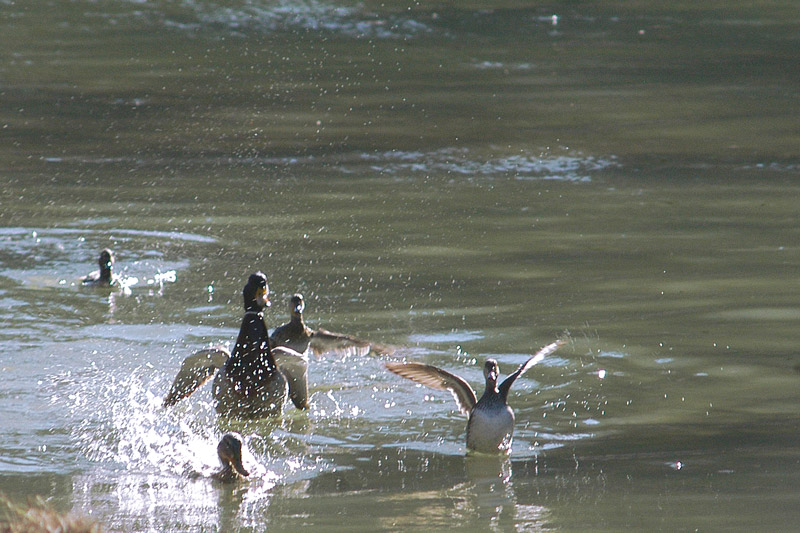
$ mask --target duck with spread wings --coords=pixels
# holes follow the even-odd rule
[[[285,346],[271,347],[263,310],[269,306],[269,288],[264,273],[258,272],[251,275],[243,290],[244,307],[245,311],[237,341],[232,353],[220,346],[202,350],[185,359],[164,401],[164,406],[170,406],[190,395],[213,376],[213,395],[216,402],[216,410],[221,414],[242,418],[257,418],[279,414],[288,396],[297,408],[304,409],[308,407],[307,360],[305,355]]]
[[[514,412],[507,402],[510,387],[518,377],[566,342],[561,339],[544,347],[520,366],[498,386],[497,382],[499,373],[497,362],[493,359],[486,360],[484,367],[485,391],[479,400],[474,390],[463,378],[435,366],[414,362],[388,362],[384,365],[392,372],[415,382],[440,390],[447,390],[452,393],[461,412],[468,415],[467,434],[466,443],[469,450],[485,453],[510,452],[515,420]]]
[[[291,297],[289,303],[290,321],[278,327],[271,333],[270,340],[272,346],[285,346],[303,354],[311,352],[317,356],[327,352],[333,352],[345,355],[365,355],[371,352],[380,355],[387,355],[394,352],[394,348],[348,335],[330,332],[324,329],[313,329],[306,325],[303,318],[303,313],[305,306],[303,295],[298,293]]]

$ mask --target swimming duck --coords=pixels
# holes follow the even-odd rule
[[[251,474],[244,467],[242,461],[242,439],[238,434],[232,433],[227,433],[221,439],[217,447],[217,452],[222,468],[211,476],[213,479],[224,482],[233,482],[243,477],[247,477]]]
[[[218,413],[244,418],[257,418],[281,413],[287,394],[297,408],[308,408],[307,357],[289,348],[271,346],[264,318],[264,308],[269,306],[269,288],[264,273],[258,272],[251,275],[243,290],[244,307],[245,311],[238,337],[233,351],[229,352],[223,347],[217,346],[199,351],[185,359],[164,401],[164,406],[170,406],[191,394],[216,373],[213,383],[213,395],[216,401],[216,409]]]
[[[82,285],[103,286],[111,286],[117,284],[117,278],[113,272],[114,258],[112,252],[108,249],[103,249],[100,254],[98,261],[99,267],[99,271],[95,271],[82,278]]]
[[[427,364],[412,362],[388,362],[384,365],[392,372],[415,382],[440,390],[447,390],[452,393],[461,412],[469,416],[467,427],[467,449],[484,453],[510,452],[515,420],[513,411],[507,403],[509,389],[516,379],[567,341],[559,340],[544,347],[520,366],[498,386],[498,363],[493,359],[489,359],[485,362],[484,369],[486,388],[481,398],[477,399],[475,391],[465,380],[447,371]]]
[[[371,351],[377,354],[383,355],[393,353],[393,348],[374,343],[348,335],[335,333],[322,329],[312,329],[305,324],[303,318],[303,313],[305,305],[303,295],[298,293],[293,295],[289,301],[290,322],[275,328],[270,337],[270,341],[273,346],[285,346],[305,355],[310,351],[316,355],[320,355],[327,352],[335,352],[345,355],[365,355]]]

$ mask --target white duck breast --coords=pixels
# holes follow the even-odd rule
[[[498,403],[492,406],[481,407],[479,404],[471,411],[467,427],[467,436],[466,440],[468,449],[484,453],[493,453],[510,450],[514,429],[515,417],[512,409],[506,404]]]

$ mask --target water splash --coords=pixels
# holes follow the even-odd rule
[[[64,408],[72,419],[72,435],[84,457],[93,464],[103,465],[106,470],[131,472],[140,475],[159,475],[183,477],[208,477],[219,468],[216,447],[222,435],[232,429],[243,434],[248,450],[243,451],[243,460],[253,479],[266,480],[273,484],[290,472],[317,469],[317,462],[293,455],[292,446],[286,443],[291,437],[277,429],[272,421],[257,424],[243,423],[230,427],[232,422],[219,419],[212,404],[201,391],[176,409],[164,409],[162,395],[168,384],[150,363],[127,370],[123,363],[112,374],[94,365],[80,376],[54,377],[48,381],[65,385],[70,390],[54,397],[53,402]]]

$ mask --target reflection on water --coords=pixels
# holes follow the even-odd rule
[[[466,473],[469,480],[468,494],[471,494],[475,502],[473,506],[476,510],[480,521],[492,527],[500,526],[504,523],[511,525],[515,523],[517,518],[515,510],[516,502],[510,481],[512,472],[511,463],[507,458],[494,458],[469,456],[466,460]]]

